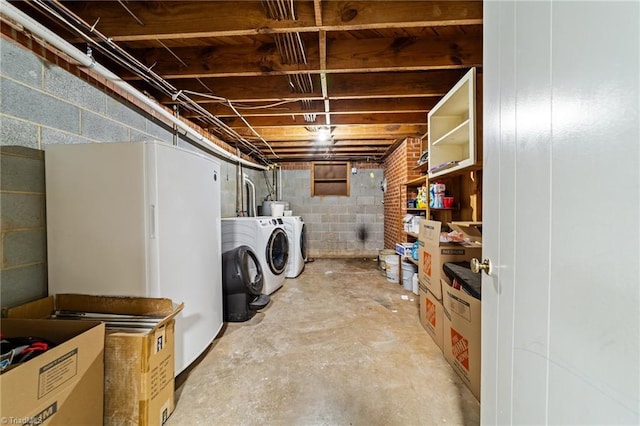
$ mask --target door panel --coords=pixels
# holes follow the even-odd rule
[[[483,234],[487,236],[494,234],[495,238],[483,237],[483,254],[491,253],[494,265],[500,265],[499,238],[499,211],[498,207],[500,178],[499,144],[500,130],[500,85],[501,71],[499,65],[500,40],[499,11],[498,7],[490,7],[486,1],[484,7],[484,25],[494,25],[491,31],[484,30],[483,46],[485,54],[483,69],[483,209]],[[497,392],[497,375],[500,370],[496,361],[498,330],[498,309],[499,284],[498,277],[490,279],[482,278],[482,319],[481,323],[482,343],[481,366],[481,424],[492,425],[497,424],[498,403]],[[493,55],[487,59],[487,53]]]
[[[548,321],[549,275],[551,146],[539,142],[549,140],[551,131],[551,117],[550,56],[548,50],[550,38],[550,2],[518,2],[515,9],[515,38],[519,43],[514,55],[516,88],[515,104],[517,132],[515,226],[516,246],[515,269],[518,278],[512,283],[515,287],[514,308],[513,367],[513,410],[512,420],[514,424],[544,424],[546,416],[546,373],[548,354],[548,344],[547,339]],[[539,33],[539,38],[526,37],[533,33]]]
[[[484,34],[484,253],[496,266],[494,275],[483,278],[482,422],[486,424],[640,424],[640,412],[640,124],[640,2],[517,2],[485,2]]]

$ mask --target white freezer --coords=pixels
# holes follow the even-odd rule
[[[222,303],[220,226],[220,167],[218,162],[204,155],[155,141],[127,143],[107,143],[47,146],[45,153],[49,294],[74,292],[92,294],[171,298],[176,302],[185,302],[185,307],[176,320],[175,375],[179,374],[207,348],[222,327],[223,319]]]

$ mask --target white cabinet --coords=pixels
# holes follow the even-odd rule
[[[477,159],[476,96],[476,69],[472,68],[465,75],[436,105],[428,114],[428,124],[429,134],[428,138],[429,156],[429,177],[432,178],[476,165]]]
[[[222,307],[220,220],[220,164],[208,156],[162,143],[151,142],[107,143],[47,146],[45,155],[49,292],[172,298],[174,302],[184,302],[185,307],[176,319],[175,374],[179,373],[202,353],[221,329],[223,316]]]

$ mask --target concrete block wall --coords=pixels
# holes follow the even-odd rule
[[[172,128],[112,96],[107,90],[97,88],[65,69],[51,64],[18,44],[2,38],[0,42],[0,94],[2,101],[0,108],[0,140],[3,145],[18,145],[43,150],[47,144],[68,144],[98,142],[134,141],[154,139],[172,143],[173,139]]]
[[[46,232],[45,201],[44,157],[42,151],[18,146],[0,147],[0,298],[3,306],[13,306],[43,297],[47,295]]]
[[[421,153],[421,139],[415,138],[406,138],[387,158],[385,162],[384,173],[387,179],[387,190],[384,194],[384,247],[390,249],[395,248],[395,243],[407,241],[402,225],[402,219],[407,211],[407,201],[408,199],[406,182],[420,176],[420,171],[414,168]]]
[[[26,37],[3,26],[0,41],[0,144],[3,153],[2,174],[2,185],[13,185],[20,180],[31,183],[28,190],[2,190],[2,264],[0,286],[2,307],[9,307],[47,295],[46,264],[46,222],[44,214],[45,195],[43,158],[47,145],[80,143],[147,140],[153,139],[173,143],[173,128],[154,117],[154,113],[132,98],[118,92],[117,88],[85,69],[80,69],[45,47]],[[222,216],[235,216],[236,165],[219,158],[223,180],[221,199]],[[254,181],[258,198],[268,193],[262,171],[244,168],[245,173]],[[204,152],[181,136],[176,143],[183,148]],[[35,175],[33,161],[39,162],[41,169]],[[12,177],[5,178],[5,173],[13,173]]]
[[[309,163],[283,164],[282,199],[290,202],[294,215],[302,216],[306,225],[307,239],[307,254],[312,257],[376,257],[379,250],[383,248],[384,227],[383,194],[379,187],[384,175],[382,165],[369,163],[352,163],[351,167],[356,167],[357,173],[351,175],[350,197],[333,196],[311,197],[311,172]],[[362,227],[366,232],[367,237],[365,241],[358,239],[358,231]]]

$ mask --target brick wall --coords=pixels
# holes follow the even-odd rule
[[[407,241],[406,235],[403,231],[401,219],[406,215],[407,199],[407,188],[404,184],[410,180],[418,177],[422,174],[414,168],[421,153],[421,139],[415,138],[406,138],[387,158],[384,165],[384,174],[387,180],[387,190],[384,195],[384,247],[390,249],[395,248],[396,242]]]
[[[384,216],[380,183],[383,177],[383,168],[382,164],[362,162],[350,164],[357,169],[357,173],[350,176],[350,196],[333,196],[311,197],[311,176],[310,163],[282,163],[283,172],[282,199],[289,202],[294,215],[302,216],[306,226],[308,255],[312,257],[376,257],[379,250],[383,248]],[[366,237],[364,241],[358,238],[358,231],[361,227],[366,230]]]

